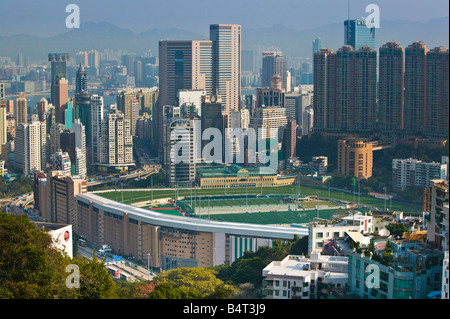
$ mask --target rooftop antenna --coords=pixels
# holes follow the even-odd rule
[[[346,20],[350,20],[350,0],[348,0],[348,19]]]

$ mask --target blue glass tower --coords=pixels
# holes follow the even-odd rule
[[[357,19],[353,20],[347,20],[344,22],[345,30],[345,45],[351,45],[355,50],[359,50],[363,46],[368,45],[372,50],[376,50],[375,38],[375,27],[367,25],[365,19]]]

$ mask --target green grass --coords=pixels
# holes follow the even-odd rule
[[[123,191],[123,202],[129,204],[142,201],[151,200],[152,196],[150,191]],[[288,195],[297,196],[297,185],[286,186],[263,188],[263,194],[282,195]],[[392,210],[401,211],[408,213],[422,213],[421,207],[411,204],[392,201]],[[328,190],[315,187],[301,185],[300,195],[317,195],[321,198],[328,198]],[[384,200],[378,199],[368,196],[360,196],[360,204],[375,208],[384,209]],[[248,192],[249,195],[254,195],[261,194],[261,188],[248,188],[247,190],[240,188],[235,189],[226,189],[226,195],[243,195]],[[153,190],[153,199],[168,198],[172,198],[176,195],[174,189]],[[224,189],[202,189],[193,191],[192,196],[219,195],[224,195]],[[353,202],[353,194],[343,193],[331,189],[330,196],[331,200],[341,200]],[[122,192],[120,190],[103,193],[98,193],[98,195],[121,202],[122,200]],[[191,195],[191,191],[179,189],[178,196],[182,197]],[[390,203],[388,200],[386,208],[390,208]],[[355,200],[358,201],[357,195]]]
[[[286,212],[272,212],[254,213],[232,214],[227,214],[201,215],[200,218],[218,221],[222,221],[242,223],[263,224],[281,224],[304,223],[310,222],[317,214],[316,210],[310,210],[305,212],[301,211],[295,212],[296,211]],[[346,210],[337,210],[331,209],[329,210],[319,210],[319,217],[322,218],[329,219],[335,214],[346,214]]]

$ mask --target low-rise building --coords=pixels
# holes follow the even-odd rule
[[[311,254],[311,258],[295,255],[289,255],[281,261],[273,261],[263,269],[262,274],[264,278],[263,283],[263,295],[265,299],[318,299],[326,297],[322,289],[331,288],[339,290],[345,290],[347,285],[348,258],[335,256],[323,256],[319,254]]]
[[[325,243],[333,240],[334,239],[343,239],[348,236],[348,232],[356,232],[362,234],[374,232],[373,225],[373,216],[364,215],[359,212],[354,212],[342,218],[331,221],[332,220],[320,220],[316,219],[309,224],[309,229],[308,252],[315,253],[321,252]]]
[[[379,249],[375,244],[375,250],[369,253],[369,249],[360,250],[356,249],[353,253],[348,256],[349,260],[348,277],[349,294],[356,298],[369,299],[426,299],[430,293],[441,290],[442,262],[444,254],[439,250],[428,244],[418,241],[393,241],[389,240],[390,245],[384,245]],[[385,248],[389,246],[393,247],[388,250]]]

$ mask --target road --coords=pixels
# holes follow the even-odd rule
[[[127,261],[121,260],[123,261],[115,261],[105,262],[105,266],[111,266],[119,269],[120,272],[123,272],[131,276],[131,281],[135,281],[140,280],[138,281],[153,280],[154,275],[149,274],[149,271],[143,267]],[[78,253],[83,256],[89,259],[93,259],[93,253],[94,249],[87,247],[83,247],[78,244]],[[103,260],[109,256],[101,255],[96,250],[95,254],[98,259]],[[133,265],[135,267],[130,267],[129,265]],[[111,260],[113,258],[108,258]]]
[[[146,167],[142,169],[140,169],[133,173],[127,175],[123,175],[118,177],[112,178],[110,180],[94,181],[89,181],[87,182],[87,186],[96,186],[104,184],[111,184],[120,183],[121,181],[125,181],[129,179],[133,179],[137,178],[139,179],[148,177],[148,176],[159,172],[160,168],[159,166],[149,166],[151,167]]]

